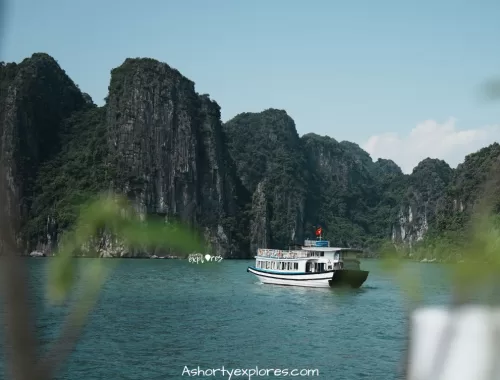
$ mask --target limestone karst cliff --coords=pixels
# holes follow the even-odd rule
[[[102,191],[111,190],[128,195],[140,213],[158,215],[183,222],[197,228],[214,250],[227,257],[249,252],[242,229],[246,228],[244,214],[247,201],[227,152],[226,139],[221,126],[219,106],[206,95],[201,96],[194,91],[194,83],[166,64],[149,59],[128,59],[112,72],[108,98],[105,107],[96,107],[78,89],[51,58],[45,55],[36,54],[19,65],[21,69],[13,73],[13,65],[2,66],[2,92],[0,100],[4,105],[2,158],[15,180],[15,193],[18,199],[13,202],[19,206],[22,225],[20,229],[23,253],[33,249],[51,250],[57,242],[58,236],[76,220],[79,204]],[[106,242],[107,251],[100,254],[125,256],[146,254],[115,250]],[[25,74],[24,66],[35,69]],[[41,71],[37,65],[51,72]]]
[[[55,156],[61,148],[61,133],[63,133],[63,120],[87,106],[88,99],[65,73],[54,59],[47,54],[37,53],[19,63],[0,63],[0,159],[4,164],[5,171],[3,180],[8,184],[10,197],[5,202],[10,216],[20,218],[16,223],[20,229],[15,232],[20,234],[19,238],[24,241],[24,227],[29,218],[33,200],[35,183],[41,166]]]
[[[269,109],[260,113],[248,113],[240,114],[223,125],[228,138],[228,145],[231,156],[236,163],[237,173],[249,193],[253,194],[249,236],[253,252],[259,246],[267,246],[286,247],[291,243],[303,241],[305,204],[307,189],[305,159],[300,140],[293,120],[282,110]]]
[[[108,141],[111,160],[110,164],[116,169],[116,175],[113,179],[113,189],[128,195],[135,203],[140,213],[154,214],[176,219],[186,224],[199,227],[206,239],[216,251],[228,256],[235,255],[245,249],[234,235],[231,227],[226,224],[226,218],[237,217],[240,209],[235,199],[235,178],[231,177],[221,124],[219,106],[206,95],[200,96],[195,92],[194,83],[166,64],[150,59],[127,59],[122,65],[112,71],[110,88],[107,103],[107,119]]]
[[[81,204],[101,192],[111,190],[127,195],[140,213],[184,222],[204,236],[214,251],[226,257],[244,258],[253,256],[257,247],[285,248],[313,235],[315,226],[322,225],[326,237],[337,245],[374,249],[385,239],[402,246],[412,246],[434,233],[459,230],[464,227],[500,154],[499,144],[494,144],[468,156],[455,170],[441,160],[424,159],[410,175],[405,175],[393,161],[381,159],[375,161],[356,144],[310,133],[299,138],[293,119],[284,110],[270,109],[257,113],[243,113],[222,124],[219,105],[208,96],[197,93],[193,82],[166,64],[147,58],[128,59],[112,71],[108,96],[104,107],[97,107],[87,94],[82,93],[51,56],[38,53],[18,64],[0,64],[0,158],[6,169],[4,178],[10,190],[6,206],[19,218],[17,229],[21,253],[36,249],[48,252],[56,246],[60,235],[74,223]],[[101,256],[142,256],[153,252],[128,252],[104,232],[95,243]]]

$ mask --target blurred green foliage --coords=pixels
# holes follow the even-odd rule
[[[188,254],[194,252],[205,252],[206,247],[203,241],[193,232],[181,225],[173,223],[165,223],[164,219],[150,219],[143,221],[130,204],[124,197],[113,195],[105,195],[83,206],[74,227],[63,234],[57,253],[50,261],[50,274],[48,286],[49,297],[52,301],[61,302],[65,300],[74,284],[76,271],[76,260],[73,255],[83,249],[92,237],[104,232],[112,236],[128,249],[171,248],[182,254]],[[90,267],[86,267],[83,282],[89,286],[88,292],[94,296],[104,278],[106,271],[101,260],[95,260]]]

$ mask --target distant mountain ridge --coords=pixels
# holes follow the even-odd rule
[[[258,113],[242,113],[225,123],[221,122],[219,105],[208,96],[196,93],[193,82],[168,65],[149,58],[126,59],[123,64],[112,70],[108,96],[104,107],[97,107],[88,95],[82,92],[49,55],[37,52],[20,63],[0,64],[0,156],[7,168],[7,179],[11,192],[8,207],[20,216],[19,237],[22,253],[28,253],[32,250],[51,251],[56,245],[61,233],[72,225],[78,212],[78,205],[102,191],[113,190],[128,196],[140,212],[182,221],[198,229],[214,250],[226,257],[243,258],[252,257],[257,247],[287,248],[290,243],[299,243],[313,235],[315,226],[322,225],[326,238],[336,245],[359,247],[375,250],[383,242],[389,240],[398,245],[413,246],[433,234],[445,231],[460,231],[465,225],[490,171],[500,156],[500,146],[496,143],[466,157],[465,162],[453,170],[445,161],[429,158],[421,161],[408,176],[392,160],[380,159],[374,162],[368,154],[356,144],[310,133],[299,137],[293,120],[284,110],[268,109]],[[99,256],[147,256],[156,252],[127,252],[104,234],[95,243]]]

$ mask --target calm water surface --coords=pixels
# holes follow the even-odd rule
[[[384,272],[377,261],[363,260],[363,267],[371,271],[366,284],[359,290],[345,291],[262,285],[246,269],[253,261],[225,261],[208,265],[172,260],[119,260],[104,288],[98,304],[92,313],[85,332],[68,364],[60,374],[59,379],[83,380],[92,379],[144,379],[230,378],[222,375],[202,377],[182,375],[184,367],[206,369],[210,368],[243,369],[249,368],[270,369],[319,369],[318,379],[371,379],[389,380],[397,378],[404,351],[406,322],[405,315],[406,298],[399,285]],[[41,284],[45,281],[47,259],[27,260],[33,275],[33,301],[39,305],[40,316],[37,323],[42,341],[45,345],[56,336],[67,309],[43,306],[43,289]],[[421,273],[426,303],[441,303],[449,301],[444,267],[436,264],[407,263],[409,273]],[[106,265],[116,264],[118,260],[111,260]],[[232,379],[248,379],[232,375]],[[90,260],[80,260],[82,266]]]

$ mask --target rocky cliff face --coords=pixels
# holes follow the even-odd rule
[[[111,189],[128,196],[143,215],[154,214],[181,221],[199,229],[215,251],[227,257],[245,254],[249,251],[241,228],[247,228],[244,215],[249,196],[243,191],[236,193],[242,186],[235,175],[234,165],[230,160],[221,123],[219,106],[206,95],[200,96],[193,90],[195,84],[167,65],[150,59],[128,59],[112,73],[106,107],[95,107],[87,95],[81,93],[50,56],[37,54],[20,64],[1,65],[2,157],[16,199],[11,202],[20,208],[22,240],[23,252],[35,249],[51,251],[57,243],[60,233],[73,224],[77,216],[79,205],[100,192]],[[150,253],[140,252],[127,252],[110,236],[105,234],[92,243],[101,255],[136,256]]]
[[[112,72],[108,98],[105,107],[96,107],[88,95],[83,94],[52,58],[45,54],[35,54],[19,64],[0,64],[0,159],[5,169],[2,179],[9,187],[8,199],[1,204],[20,219],[16,228],[21,250],[26,253],[34,249],[50,251],[56,246],[61,233],[73,225],[78,215],[80,205],[103,191],[112,190],[128,195],[142,216],[159,215],[167,221],[179,220],[197,229],[217,253],[227,257],[251,257],[258,247],[286,248],[290,243],[301,243],[307,237],[313,237],[315,226],[322,225],[326,238],[338,245],[369,248],[391,239],[395,245],[412,246],[433,234],[454,230],[459,235],[482,196],[486,184],[500,173],[500,145],[494,144],[470,156],[455,171],[441,160],[427,159],[421,162],[410,175],[404,175],[393,161],[381,159],[375,162],[356,144],[311,134],[299,138],[293,120],[282,110],[271,109],[258,113],[243,113],[222,126],[219,106],[206,95],[197,94],[191,81],[166,64],[150,59],[128,59]],[[103,256],[140,256],[159,252],[129,252],[111,236],[104,233],[87,245]],[[494,199],[494,207],[500,212],[500,199],[496,190],[488,192]]]
[[[85,107],[87,100],[77,87],[59,66],[55,60],[46,54],[38,53],[20,63],[0,64],[0,157],[5,167],[5,180],[10,189],[11,198],[7,200],[7,207],[20,217],[21,226],[24,226],[28,218],[34,194],[34,185],[41,165],[52,157],[60,148],[60,134],[63,120],[76,111]]]
[[[253,195],[251,210],[250,235],[251,249],[254,253],[258,247],[267,247],[286,248],[291,243],[299,243],[303,241],[305,202],[307,190],[306,176],[304,164],[304,155],[294,122],[283,110],[270,109],[259,113],[242,113],[223,125],[228,138],[228,144],[231,156],[235,161],[238,175],[246,189]]]
[[[453,171],[445,161],[428,158],[419,163],[407,180],[404,193],[400,201],[400,205],[396,221],[392,224],[392,241],[396,243],[403,243],[411,247],[414,242],[422,241],[430,226],[434,224],[437,215],[444,207],[444,199],[453,174]]]
[[[302,137],[302,141],[307,158],[307,170],[310,177],[307,207],[307,230],[312,238],[313,226],[322,225],[327,237],[334,245],[351,246],[362,246],[370,235],[375,233],[371,222],[372,210],[379,201],[379,195],[376,188],[376,179],[373,172],[373,163],[369,155],[354,144],[346,142],[340,142],[328,137],[323,137],[313,134],[308,134]]]
[[[234,200],[235,190],[234,180],[228,172],[228,166],[221,126],[219,106],[207,96],[199,96],[194,89],[194,83],[166,64],[149,59],[127,59],[120,67],[112,71],[112,75],[108,100],[107,123],[111,164],[117,169],[113,187],[133,199],[140,213],[161,215],[167,219],[174,218],[188,225],[201,227],[205,237],[216,251],[225,256],[231,256],[241,249],[224,222],[226,218],[238,216],[238,206]]]

